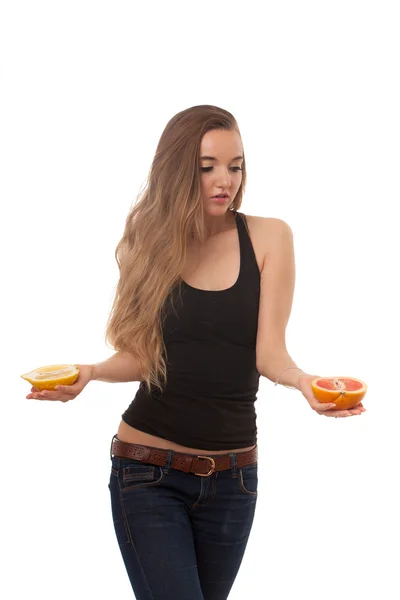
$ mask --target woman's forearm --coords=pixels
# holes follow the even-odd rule
[[[118,352],[104,361],[92,365],[92,375],[91,380],[95,380],[113,383],[119,382],[142,381],[142,378],[136,361],[133,356],[127,353]]]
[[[283,385],[296,387],[298,390],[299,378],[309,374],[297,368],[292,368],[285,370],[288,367],[297,367],[296,364],[287,352],[283,352],[280,354],[276,354],[265,361],[263,368],[259,371],[261,375],[267,378],[274,383],[281,373],[279,380],[279,384]]]

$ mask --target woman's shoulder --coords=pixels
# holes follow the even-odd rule
[[[252,215],[245,215],[249,232],[258,261],[261,273],[263,269],[267,255],[275,248],[280,247],[282,238],[289,239],[292,237],[292,231],[288,223],[281,219],[277,218]]]
[[[245,214],[245,217],[248,224],[249,228],[253,230],[255,234],[264,234],[278,233],[286,229],[291,229],[288,223],[282,219],[273,217],[267,217],[255,215],[251,215]]]

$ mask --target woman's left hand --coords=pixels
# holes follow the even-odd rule
[[[313,410],[315,410],[318,414],[330,417],[345,417],[359,415],[366,410],[361,403],[352,409],[345,410],[331,409],[334,404],[328,403],[320,403],[314,395],[310,384],[312,380],[319,376],[315,375],[306,375],[300,377],[298,383],[298,388],[306,399]]]

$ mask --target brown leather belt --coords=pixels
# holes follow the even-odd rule
[[[181,453],[174,451],[173,459],[171,465],[172,468],[201,476],[208,476],[217,471],[229,470],[232,466],[231,458],[229,453],[209,456]],[[166,466],[168,455],[168,450],[125,442],[114,437],[111,446],[110,453],[117,457],[132,459],[160,466]],[[257,462],[258,456],[258,448],[256,447],[248,451],[235,453],[236,457],[236,466],[239,468]]]

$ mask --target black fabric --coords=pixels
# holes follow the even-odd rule
[[[256,367],[256,344],[260,291],[260,273],[244,215],[236,212],[236,221],[240,245],[240,271],[238,279],[231,288],[220,291],[207,291],[194,288],[182,282],[182,304],[177,289],[173,290],[177,316],[171,308],[164,310],[163,334],[167,352],[167,383],[162,394],[157,388],[150,395],[142,381],[132,402],[121,418],[128,424],[140,430],[188,447],[215,450],[246,447],[257,443],[257,435],[255,403],[259,386],[260,375]]]

